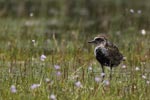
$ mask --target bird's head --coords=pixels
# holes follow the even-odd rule
[[[107,39],[104,37],[95,37],[94,39],[88,42],[88,43],[92,43],[97,45],[104,44],[105,46]]]

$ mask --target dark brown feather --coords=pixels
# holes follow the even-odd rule
[[[111,67],[118,66],[121,62],[123,60],[123,56],[122,55],[119,51],[119,50],[116,45],[112,44],[111,42],[107,41],[106,45],[103,47],[99,47],[96,51],[96,58],[102,65]]]

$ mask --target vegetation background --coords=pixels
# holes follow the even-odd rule
[[[46,99],[59,100],[150,100],[150,56],[150,0],[20,0],[0,0],[0,74],[0,100],[48,100]],[[118,46],[120,50],[127,59],[127,60],[117,67],[113,69],[113,78],[110,82],[109,77],[109,69],[106,69],[106,78],[104,82],[101,82],[101,69],[93,54],[94,45],[93,47],[86,42],[100,34],[105,35]]]

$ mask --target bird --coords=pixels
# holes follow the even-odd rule
[[[99,37],[95,37],[93,40],[89,41],[88,42],[88,43],[95,44],[96,46],[94,50],[94,54],[97,60],[100,64],[102,69],[102,73],[105,73],[104,71],[104,66],[109,67],[110,67],[110,80],[112,77],[112,68],[118,66],[121,62],[125,60],[124,56],[122,54],[119,50],[117,46],[113,43],[108,40],[105,36],[97,36]],[[103,76],[103,80],[105,76],[105,74]]]

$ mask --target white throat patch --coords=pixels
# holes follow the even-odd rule
[[[95,57],[96,55],[96,50],[100,48],[101,48],[102,52],[103,53],[107,55],[108,55],[108,52],[106,48],[104,48],[104,44],[102,44],[98,45],[96,48],[95,46],[94,53]]]
[[[96,46],[98,47],[95,47],[94,52],[95,57],[96,55],[96,51],[99,47],[100,49],[100,46]]]

